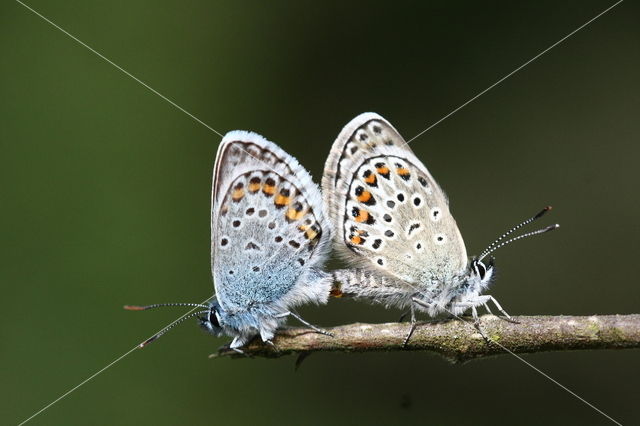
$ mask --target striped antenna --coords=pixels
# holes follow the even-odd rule
[[[198,315],[204,314],[208,314],[210,312],[209,311],[199,311],[185,316],[175,321],[157,333],[153,336],[138,345],[141,348],[156,340],[172,328],[186,320]]]
[[[523,234],[505,241],[489,250],[484,252],[482,256],[478,258],[478,261],[481,261],[483,258],[492,253],[500,248],[505,246],[515,241],[528,237],[536,235],[545,233],[559,228],[560,224],[555,224],[549,226],[545,228]]]
[[[126,305],[123,307],[125,310],[140,311],[162,307],[168,307],[185,306],[196,307],[209,308],[209,306],[201,304],[193,303],[165,303],[161,304],[154,304],[145,306],[133,305]]]
[[[504,243],[497,246],[495,246],[499,243],[505,238],[514,232],[526,225],[535,221],[540,218],[553,208],[551,206],[547,206],[534,216],[529,218],[517,225],[513,227],[509,230],[503,234],[492,243],[479,255],[478,260],[482,259],[492,252],[508,243]],[[517,239],[523,238],[527,236],[535,235],[540,233],[547,232],[552,229],[545,228],[545,230],[535,231],[532,233],[525,234],[512,240],[514,241]],[[555,225],[554,229],[560,226],[559,225]]]

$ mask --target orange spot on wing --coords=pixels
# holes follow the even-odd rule
[[[359,210],[358,214],[355,217],[355,221],[361,223],[361,222],[365,222],[367,221],[369,217],[369,213],[365,210]]]
[[[401,167],[396,170],[399,175],[401,176],[405,176],[410,174],[409,170]]]
[[[377,180],[377,179],[376,175],[372,174],[369,175],[369,176],[364,179],[365,183],[372,185],[376,184]]]
[[[357,198],[359,202],[365,203],[371,200],[372,196],[372,194],[371,193],[367,191],[363,191]]]
[[[286,214],[286,217],[290,220],[298,220],[302,218],[304,216],[305,212],[303,211],[299,211],[293,208],[289,208]]]
[[[248,187],[248,190],[253,193],[257,192],[261,187],[261,181],[260,177],[255,176],[250,179]]]
[[[377,166],[376,170],[379,174],[384,175],[388,175],[389,173],[389,169],[388,167],[383,165],[384,166],[378,167]]]
[[[282,207],[289,204],[291,202],[291,198],[287,196],[281,195],[283,194],[278,194],[275,199],[274,202],[278,207]]]
[[[239,201],[243,198],[244,194],[244,189],[242,188],[237,188],[239,189],[234,189],[232,193],[232,199],[234,202],[238,202]]]
[[[305,237],[310,240],[314,239],[318,234],[319,233],[312,228],[311,228],[305,231]]]
[[[358,235],[352,235],[350,239],[351,243],[356,244],[358,245],[362,243],[362,238]]]
[[[263,193],[266,195],[271,196],[275,194],[275,185],[273,185],[265,184],[262,189]]]

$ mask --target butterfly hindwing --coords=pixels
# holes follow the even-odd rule
[[[336,245],[347,258],[409,283],[428,283],[441,278],[437,275],[451,275],[463,271],[467,263],[465,246],[454,219],[450,213],[446,196],[425,167],[416,157],[400,135],[389,123],[377,114],[367,113],[357,117],[346,126],[335,141],[325,167],[323,186],[325,201],[336,230]]]
[[[235,131],[226,135],[221,144],[215,169],[212,205],[212,267],[218,301],[228,311],[245,309],[255,304],[287,305],[287,298],[295,294],[295,303],[325,301],[328,295],[328,287],[314,288],[315,275],[312,269],[324,261],[331,234],[330,227],[323,215],[320,192],[308,173],[295,159],[274,144],[254,133]]]

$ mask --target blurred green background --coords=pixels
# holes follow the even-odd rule
[[[0,423],[18,423],[180,315],[184,310],[133,313],[121,310],[122,304],[202,300],[212,293],[209,259],[209,220],[211,173],[219,137],[13,1],[0,5],[0,227],[0,281],[2,288]],[[614,1],[526,2],[355,2],[63,1],[30,0],[28,4],[222,133],[234,129],[251,129],[282,145],[319,179],[328,149],[343,125],[360,112],[376,111],[388,119],[409,139],[609,6]],[[638,182],[640,87],[640,8],[627,1],[411,143],[413,148],[447,192],[470,253],[477,253],[506,228],[550,203],[555,210],[543,223],[561,222],[561,231],[517,244],[498,253],[499,278],[491,292],[511,314],[639,313],[640,287],[637,276],[640,204]],[[207,355],[229,340],[206,336],[192,321],[142,351],[135,352],[33,420],[33,425],[189,424],[262,425],[441,424],[608,424],[606,419],[508,355],[456,366],[427,353],[315,354],[294,373],[294,357],[271,360],[208,360]],[[602,351],[526,355],[528,360],[624,424],[638,423],[639,351]],[[340,299],[322,307],[302,307],[304,318],[323,327],[359,321],[395,321],[400,312]]]

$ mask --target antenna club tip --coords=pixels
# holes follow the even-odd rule
[[[561,226],[558,224],[553,224],[544,229],[544,232],[552,231],[559,228]]]
[[[549,211],[552,210],[552,206],[546,206],[537,214],[533,217],[533,220],[537,220]]]
[[[143,306],[133,305],[125,305],[124,304],[123,309],[127,310],[136,311],[141,311],[146,309],[147,308]]]
[[[160,336],[156,335],[139,344],[139,348],[141,348],[145,347],[149,344],[156,340],[156,339]]]

